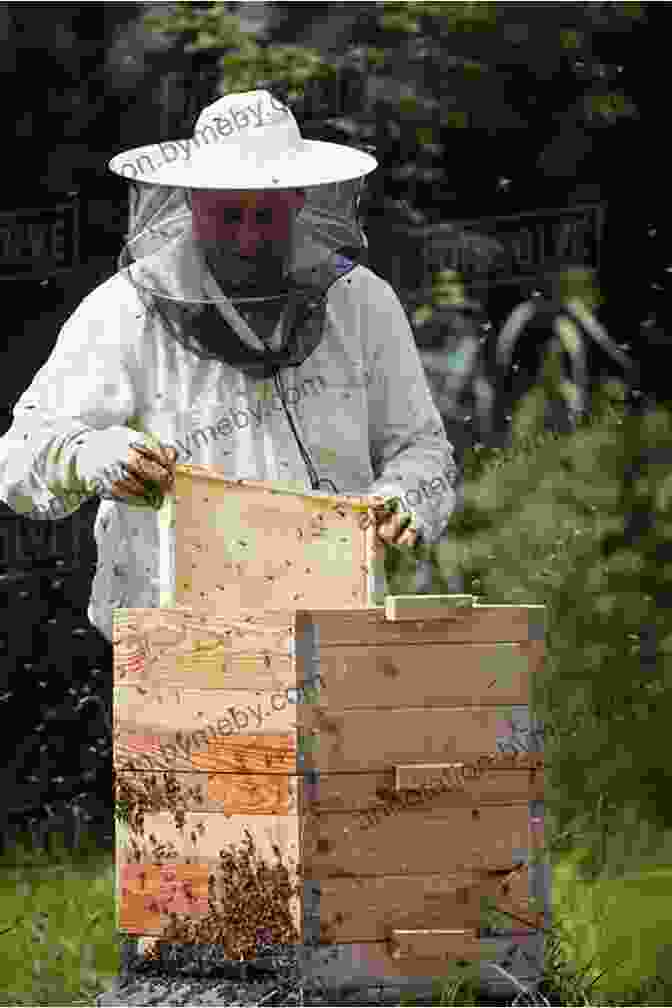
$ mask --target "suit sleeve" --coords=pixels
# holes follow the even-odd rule
[[[129,443],[145,439],[127,424],[137,408],[133,377],[133,355],[124,340],[130,325],[138,325],[137,316],[114,295],[119,290],[109,281],[88,295],[62,327],[51,355],[13,407],[12,426],[0,440],[0,497],[15,513],[39,520],[55,520],[71,514],[93,495],[109,491],[111,482],[123,476],[119,465],[127,459]]]
[[[434,404],[411,328],[402,305],[391,286],[376,275],[370,294],[361,304],[363,332],[368,349],[371,383],[369,387],[369,435],[372,467],[376,478],[368,493],[386,497],[399,496],[415,516],[415,525],[423,541],[429,544],[437,541],[444,531],[456,505],[456,485],[458,473],[453,447],[448,440],[439,412]]]

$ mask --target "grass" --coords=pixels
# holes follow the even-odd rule
[[[2,953],[0,972],[0,1005],[94,1005],[95,996],[110,986],[119,969],[114,894],[114,858],[111,852],[98,849],[89,839],[84,839],[75,855],[67,850],[59,834],[53,834],[54,849],[48,853],[34,848],[28,837],[19,836],[15,850],[5,852],[0,860],[0,949]]]

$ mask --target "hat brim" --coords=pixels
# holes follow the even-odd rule
[[[378,161],[367,153],[345,145],[321,141],[302,140],[300,147],[271,160],[262,160],[253,155],[240,157],[241,148],[235,148],[236,158],[232,158],[232,148],[225,144],[210,144],[194,149],[189,141],[167,142],[135,148],[117,155],[109,161],[109,168],[129,181],[175,187],[216,190],[265,190],[315,186],[349,180],[367,175],[378,167]]]

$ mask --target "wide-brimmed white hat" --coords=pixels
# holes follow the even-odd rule
[[[370,154],[342,144],[304,139],[290,109],[264,89],[223,96],[201,111],[191,139],[163,142],[132,149],[117,155],[109,162],[110,169],[130,181],[173,187],[233,190],[283,189],[323,185],[359,178],[374,170],[379,163]]]

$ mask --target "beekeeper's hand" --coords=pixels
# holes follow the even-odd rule
[[[176,461],[178,453],[174,447],[158,444],[157,449],[151,449],[140,443],[134,443],[129,446],[128,461],[121,466],[126,477],[111,483],[112,494],[116,497],[139,505],[143,502],[151,506],[159,507],[166,493],[171,493],[174,489]]]
[[[413,526],[413,515],[406,512],[397,513],[399,506],[398,498],[391,498],[385,499],[379,496],[374,496],[367,515],[363,517],[361,524],[363,528],[368,528],[371,524],[375,525],[377,538],[385,543],[400,546],[414,547],[418,541],[418,532]]]

